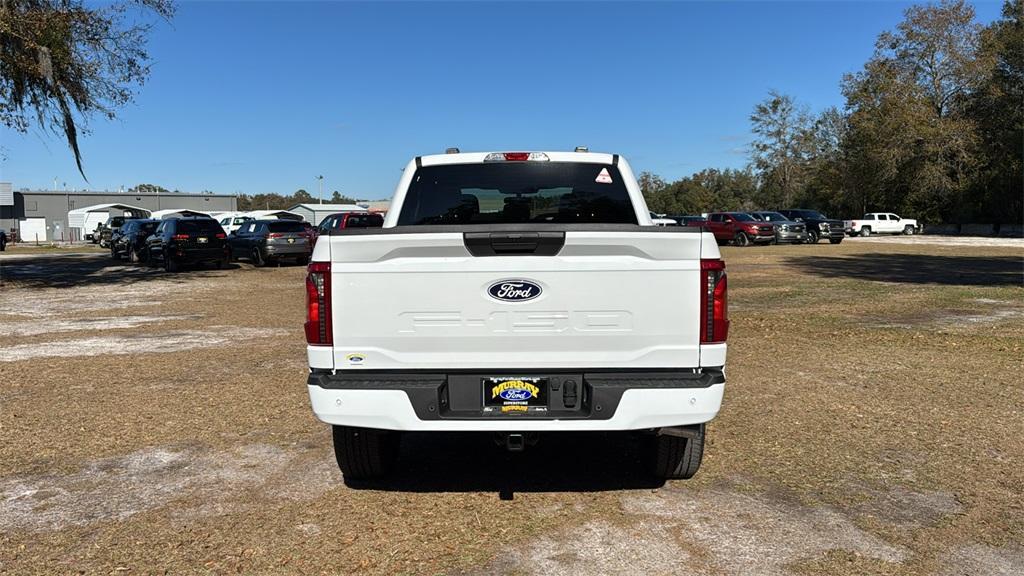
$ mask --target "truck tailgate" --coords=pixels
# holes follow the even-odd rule
[[[452,369],[637,368],[699,367],[701,234],[646,231],[566,231],[564,245],[554,256],[518,255],[480,257],[469,254],[462,232],[402,233],[399,228],[378,233],[332,236],[318,242],[316,260],[330,251],[333,337],[333,369]],[[502,301],[488,289],[503,280],[529,282],[541,290],[526,301]]]

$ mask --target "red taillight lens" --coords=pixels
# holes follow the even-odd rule
[[[529,160],[530,154],[527,152],[507,152],[503,154],[505,161],[525,161]]]
[[[268,236],[268,238],[279,238],[283,236],[283,234],[281,233],[269,233]]]
[[[217,233],[215,236],[215,238],[220,239],[224,239],[226,238],[226,234],[222,233]]]
[[[722,343],[727,340],[729,323],[727,309],[727,277],[725,269],[725,263],[719,259],[701,259],[701,318],[700,339],[701,343]]]
[[[172,239],[175,240],[182,241],[186,241],[190,238],[188,234],[177,234],[172,236]]]
[[[330,271],[330,262],[314,262],[309,264],[306,285],[307,319],[304,325],[307,343],[311,345],[331,346],[333,342],[332,337]]]

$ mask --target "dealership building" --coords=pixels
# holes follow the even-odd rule
[[[0,183],[0,229],[16,233],[20,239],[28,241],[80,241],[88,231],[83,230],[80,223],[69,221],[69,212],[95,206],[99,207],[110,216],[121,216],[135,208],[151,212],[159,210],[181,209],[207,213],[233,211],[237,210],[237,196],[231,195],[180,193],[146,193],[118,192],[30,190],[13,191],[10,183]]]

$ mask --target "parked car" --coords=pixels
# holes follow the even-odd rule
[[[5,251],[8,240],[6,230],[0,228],[0,251]]]
[[[99,236],[94,233],[94,240],[99,243],[100,247],[105,248],[110,248],[110,242],[113,232],[121,227],[126,220],[131,219],[124,216],[114,216],[108,218],[106,222],[101,227],[97,229]]]
[[[653,212],[650,212],[650,217],[652,221],[655,225],[662,226],[674,226],[679,225],[677,221],[671,218],[666,217],[666,215],[662,214],[657,214]]]
[[[647,472],[660,479],[692,477],[700,467],[708,422],[718,414],[726,381],[727,285],[725,265],[709,233],[697,227],[654,226],[643,209],[644,199],[626,160],[619,155],[565,152],[494,152],[421,156],[406,165],[384,229],[333,230],[319,239],[306,279],[308,393],[315,416],[332,427],[336,459],[347,483],[386,474],[394,460],[402,433],[493,433],[510,451],[524,450],[547,433],[587,431],[638,435]],[[522,194],[524,190],[545,190],[544,195]]]
[[[807,243],[816,244],[821,238],[826,238],[833,244],[840,244],[845,237],[842,221],[831,219],[818,211],[806,209],[785,209],[776,211],[790,220],[804,223],[807,228]]]
[[[714,212],[709,214],[705,226],[712,232],[719,243],[731,242],[738,246],[746,246],[757,243],[767,244],[775,241],[775,230],[773,225],[759,221],[748,214],[740,212]]]
[[[248,259],[254,266],[261,267],[268,263],[292,258],[297,264],[305,265],[309,260],[312,249],[312,241],[302,221],[288,220],[252,220],[244,224],[228,238],[232,259]]]
[[[154,233],[146,239],[147,261],[152,266],[162,265],[168,272],[177,271],[183,264],[214,263],[219,268],[225,267],[229,259],[227,236],[216,221],[207,217],[185,217],[167,219],[160,221]]]
[[[328,233],[332,230],[338,230],[352,228],[367,228],[382,227],[384,223],[384,219],[382,215],[376,213],[364,212],[343,212],[330,215],[325,218],[317,228],[317,236]]]
[[[696,215],[679,215],[675,216],[668,216],[677,222],[681,226],[696,226],[698,227],[706,225],[707,220],[704,216]]]
[[[844,229],[847,234],[867,237],[874,233],[885,233],[911,235],[918,232],[918,224],[915,219],[903,218],[893,213],[867,213],[860,219],[844,221]]]
[[[219,223],[226,234],[230,234],[236,231],[245,223],[255,219],[252,217],[237,213],[220,215]]]
[[[152,219],[128,219],[111,238],[111,254],[113,258],[118,259],[125,258],[129,262],[145,261],[148,256],[146,241],[155,231],[161,221]]]
[[[777,212],[765,211],[749,212],[749,214],[757,220],[770,223],[775,226],[775,243],[802,243],[807,241],[806,224],[790,220]]]

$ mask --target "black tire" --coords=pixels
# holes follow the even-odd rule
[[[132,246],[128,246],[126,253],[126,258],[129,263],[137,263],[139,259],[136,250]]]
[[[384,430],[343,426],[332,426],[334,450],[338,465],[344,476],[346,482],[378,478],[390,472],[397,457],[399,438],[398,433]]]
[[[266,261],[259,247],[254,247],[250,255],[250,259],[255,267],[262,267],[266,265]]]
[[[666,435],[654,435],[653,466],[653,472],[656,478],[664,480],[675,479],[688,479],[693,477],[699,469],[702,460],[705,431],[705,425],[701,424],[697,430],[696,436],[692,438]]]
[[[164,268],[166,272],[171,273],[177,272],[180,268],[179,263],[173,259],[165,256],[164,261]]]
[[[904,235],[913,235],[915,231],[913,226],[909,225],[908,225],[904,227],[903,232]]]
[[[830,238],[829,240],[830,244],[840,244],[843,240],[843,238]]]
[[[860,236],[863,237],[869,237],[871,234],[871,228],[869,227],[863,227],[860,231]]]
[[[750,245],[750,238],[746,233],[742,232],[738,232],[734,238],[734,242],[736,246],[744,247]]]
[[[309,257],[300,257],[296,259],[296,263],[297,265],[306,266],[309,262]]]
[[[820,239],[819,235],[817,231],[807,231],[807,243],[812,244],[817,244]]]
[[[216,261],[216,268],[221,270],[226,268],[229,263],[229,259],[226,255],[223,259]]]
[[[110,250],[110,254],[112,259],[116,260],[120,260],[121,259],[118,253],[113,245],[111,245]]]

